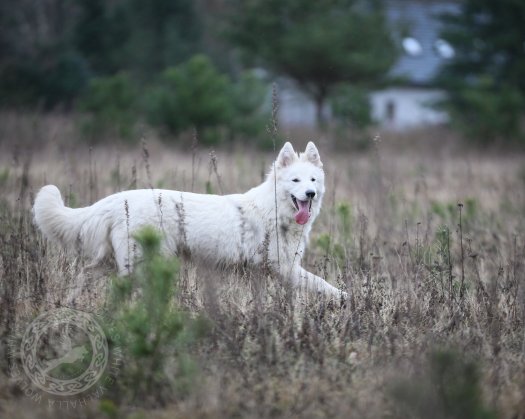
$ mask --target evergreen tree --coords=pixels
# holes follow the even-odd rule
[[[195,3],[190,0],[154,0],[150,1],[132,0],[120,0],[112,3],[102,0],[77,0],[80,12],[79,20],[75,28],[75,36],[76,46],[89,61],[96,75],[112,75],[120,71],[128,71],[139,77],[143,81],[148,81],[168,67],[185,61],[200,49],[201,23]]]
[[[470,136],[484,142],[520,137],[521,120],[525,106],[525,40],[523,29],[525,18],[525,2],[518,0],[465,0],[459,13],[444,16],[445,28],[443,35],[455,48],[455,57],[442,73],[440,79],[449,93],[449,99],[446,104],[454,122]]]
[[[128,39],[124,46],[124,52],[126,56],[126,66],[144,80],[149,80],[152,76],[161,72],[167,68],[188,60],[191,56],[200,50],[200,38],[202,30],[200,20],[194,1],[190,0],[126,0],[127,6],[125,10],[129,35]]]
[[[95,76],[112,75],[122,69],[124,59],[122,46],[127,40],[131,31],[127,24],[126,15],[128,8],[127,2],[108,2],[104,0],[77,0],[78,20],[74,28],[73,40],[75,47],[85,58],[89,63],[91,70]]]
[[[77,9],[73,3],[56,0],[45,2],[35,2],[28,0],[2,0],[0,6],[0,106],[15,106],[40,105],[45,109],[52,108],[60,104],[70,107],[74,99],[86,85],[90,74],[89,66],[83,56],[76,51],[71,36],[77,21]]]
[[[136,76],[143,82],[149,82],[168,67],[185,61],[199,50],[201,29],[197,7],[192,0],[117,0],[113,1],[95,0],[50,0],[46,2],[35,2],[31,0],[0,0],[0,106],[28,106],[41,105],[49,109],[61,105],[71,106],[93,76],[111,76],[124,71]]]

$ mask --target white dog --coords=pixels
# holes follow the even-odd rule
[[[155,189],[133,190],[116,193],[101,200],[88,207],[75,209],[65,207],[58,188],[52,185],[45,186],[37,193],[33,210],[36,224],[47,238],[60,241],[67,247],[79,246],[83,253],[97,263],[107,256],[113,254],[120,274],[131,272],[136,246],[133,241],[134,232],[146,225],[155,225],[163,235],[163,251],[167,254],[188,255],[207,264],[233,264],[246,262],[256,265],[266,264],[272,272],[281,276],[285,280],[290,279],[293,285],[323,292],[332,296],[340,296],[345,294],[319,277],[301,268],[300,263],[313,222],[319,213],[325,189],[323,166],[316,146],[310,141],[304,153],[297,155],[288,141],[282,149],[265,182],[243,194],[219,196]]]

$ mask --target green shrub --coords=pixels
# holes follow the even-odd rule
[[[351,236],[353,225],[353,221],[354,217],[353,214],[352,209],[349,204],[345,202],[340,202],[337,207],[337,212],[339,216],[341,223],[342,231],[342,235],[345,241],[349,241]]]
[[[437,230],[435,234],[435,246],[437,253],[444,265],[448,266],[452,262],[449,260],[450,252],[451,239],[450,236],[450,229],[445,225],[441,225]]]
[[[331,98],[331,102],[333,115],[338,122],[345,126],[350,126],[359,129],[365,128],[372,123],[370,102],[368,96],[368,92],[364,89],[346,85],[341,85]]]
[[[200,141],[210,144],[218,142],[221,138],[219,128],[228,124],[232,119],[231,83],[227,76],[220,74],[207,57],[203,55],[196,55],[186,62],[178,66],[169,68],[162,74],[159,85],[152,88],[147,96],[147,108],[148,120],[151,124],[162,128],[171,134],[179,134],[194,127],[198,133]]]
[[[519,140],[523,141],[523,134],[521,130],[521,122],[525,105],[525,99],[517,89],[503,85],[497,85],[488,78],[480,79],[477,83],[459,88],[450,94],[448,101],[444,104],[444,108],[449,111],[453,124],[469,138],[476,142],[484,144],[499,141]]]
[[[336,123],[335,128],[336,139],[339,146],[350,146],[357,149],[364,150],[368,149],[371,144],[370,137],[364,130],[372,124],[371,109],[368,92],[364,89],[344,84],[337,88],[330,98],[331,106],[333,117]]]
[[[232,94],[233,116],[230,126],[232,133],[232,137],[254,141],[264,148],[270,148],[272,143],[265,129],[270,119],[270,113],[269,106],[267,106],[268,86],[264,83],[252,72],[248,71],[242,73],[240,79],[232,87]]]
[[[423,377],[410,377],[399,382],[391,388],[391,394],[395,402],[395,408],[399,414],[391,417],[409,417],[475,419],[491,419],[496,418],[496,414],[485,406],[482,394],[479,369],[475,363],[465,359],[459,354],[449,351],[436,351],[431,354],[426,369],[423,373]]]
[[[339,266],[344,266],[348,256],[347,251],[351,245],[351,241],[354,223],[354,215],[351,207],[347,202],[342,202],[336,205],[336,212],[338,219],[336,230],[338,234],[322,234],[318,236],[314,243],[325,255],[331,255]]]
[[[9,178],[10,173],[9,168],[6,167],[1,170],[0,171],[0,186],[3,186],[8,183],[7,182]]]
[[[119,336],[119,341],[113,343],[120,346],[123,350],[125,368],[119,376],[118,383],[127,398],[134,398],[139,396],[144,400],[149,397],[162,400],[176,390],[184,390],[184,386],[190,384],[195,368],[188,351],[188,346],[205,332],[207,324],[201,317],[193,318],[179,307],[176,301],[177,286],[179,278],[179,261],[175,258],[166,258],[160,253],[161,237],[153,227],[146,227],[135,236],[141,250],[142,257],[131,276],[113,279],[110,303],[110,315],[111,325],[118,330],[111,336]],[[175,371],[167,374],[169,364]]]
[[[10,60],[4,60],[0,69],[0,104],[4,106],[21,107],[36,107],[47,111],[61,105],[70,109],[75,100],[86,87],[90,76],[89,66],[84,57],[62,45],[57,45],[50,47],[38,47],[34,55],[30,56],[14,54]]]
[[[137,107],[138,91],[134,83],[128,75],[123,73],[113,76],[98,78],[91,80],[89,87],[79,103],[79,109],[88,115],[81,121],[83,133],[92,140],[96,140],[100,136],[108,135],[115,136],[126,139],[130,139],[133,137],[138,111]]]
[[[432,213],[436,215],[442,219],[446,219],[447,215],[447,209],[445,205],[437,201],[432,200],[430,203],[431,211]]]

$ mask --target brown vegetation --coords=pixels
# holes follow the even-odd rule
[[[524,418],[525,414],[525,278],[524,254],[525,168],[523,155],[491,155],[444,145],[421,136],[417,145],[397,142],[386,136],[364,152],[327,152],[329,139],[319,145],[327,175],[327,192],[321,216],[314,227],[305,266],[347,289],[350,296],[344,308],[315,296],[288,296],[284,287],[262,273],[243,270],[210,271],[183,264],[177,301],[184,310],[204,315],[211,325],[208,335],[193,346],[192,355],[198,367],[190,385],[181,390],[168,381],[162,391],[131,400],[108,393],[108,400],[94,401],[80,411],[58,411],[31,402],[8,376],[6,339],[35,314],[52,307],[69,306],[88,311],[103,310],[112,266],[86,270],[84,261],[43,240],[32,224],[30,210],[34,194],[43,184],[56,183],[69,205],[84,206],[112,192],[135,187],[157,187],[205,192],[241,192],[261,181],[274,156],[240,149],[229,153],[209,154],[209,150],[179,151],[152,140],[138,150],[103,144],[92,150],[74,141],[69,122],[35,118],[31,125],[12,116],[4,117],[0,135],[0,333],[1,337],[0,408],[1,417],[113,416],[125,417],[152,410],[151,417],[391,417]],[[166,377],[176,377],[174,366],[167,365]]]

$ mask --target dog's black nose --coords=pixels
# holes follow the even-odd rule
[[[316,194],[315,191],[309,190],[307,192],[306,190],[306,195],[309,199],[313,199],[314,198]]]

